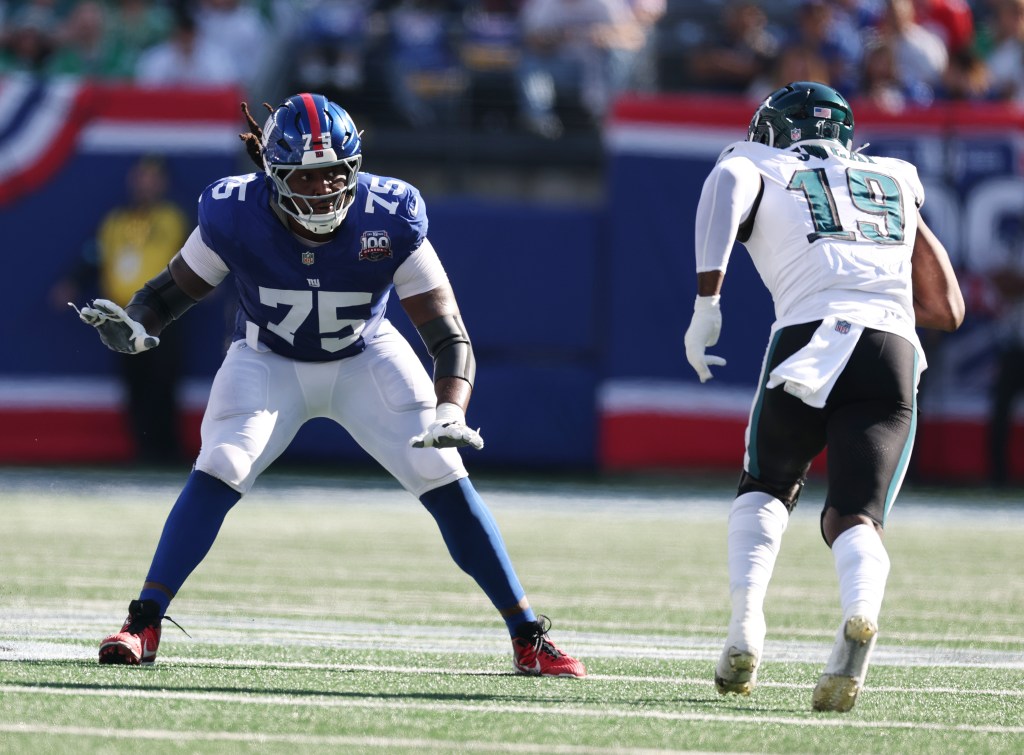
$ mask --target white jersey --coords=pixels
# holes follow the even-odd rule
[[[774,300],[776,320],[772,329],[834,317],[903,336],[921,350],[916,333],[911,280],[911,258],[924,191],[915,167],[903,160],[851,153],[833,141],[809,141],[785,150],[749,142],[736,142],[725,149],[705,182],[696,217],[696,271],[725,270],[734,241],[742,242]]]

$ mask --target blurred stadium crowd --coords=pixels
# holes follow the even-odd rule
[[[596,133],[618,93],[708,91],[749,96],[754,102],[787,80],[810,79],[830,83],[854,99],[866,99],[890,111],[948,100],[1006,100],[1024,103],[1024,0],[533,0],[0,0],[0,74],[20,71],[47,75],[70,74],[156,86],[237,84],[256,101],[274,101],[296,90],[321,91],[341,103],[363,122],[410,129],[519,134],[556,141],[570,134]]]

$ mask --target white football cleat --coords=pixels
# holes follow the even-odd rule
[[[845,622],[841,635],[837,640],[825,669],[818,682],[812,697],[812,706],[815,711],[827,711],[846,712],[851,710],[864,683],[870,658],[877,636],[878,628],[875,622],[863,616],[855,615]]]
[[[767,629],[763,613],[758,610],[748,610],[737,617],[736,613],[730,623],[726,641],[715,672],[715,684],[720,694],[732,693],[746,696],[750,694],[756,684],[756,678]]]
[[[751,650],[743,650],[734,645],[724,649],[716,668],[715,683],[719,694],[733,693],[746,696],[750,694],[756,683],[756,678],[760,654]]]

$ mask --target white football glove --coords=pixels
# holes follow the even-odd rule
[[[449,403],[442,403],[437,406],[435,420],[429,424],[425,432],[413,437],[410,441],[410,446],[418,448],[430,447],[443,448],[454,448],[470,446],[478,450],[483,448],[484,442],[478,430],[474,430],[466,425],[464,412],[459,406]]]
[[[696,296],[693,315],[685,336],[684,341],[687,360],[694,369],[702,384],[713,377],[708,366],[726,366],[726,359],[704,353],[706,348],[717,344],[721,330],[722,320],[720,308],[720,295],[712,296]]]
[[[82,321],[96,328],[103,343],[110,349],[121,353],[132,354],[142,352],[155,347],[159,344],[159,338],[148,334],[143,325],[130,318],[122,308],[108,299],[95,299],[80,309],[72,303],[68,303],[78,314]]]

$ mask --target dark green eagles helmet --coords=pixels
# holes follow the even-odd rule
[[[797,142],[812,139],[823,139],[837,141],[848,150],[852,149],[854,122],[852,110],[846,99],[833,88],[817,82],[798,81],[790,83],[770,94],[759,106],[750,123],[747,140],[779,148],[786,148]]]

